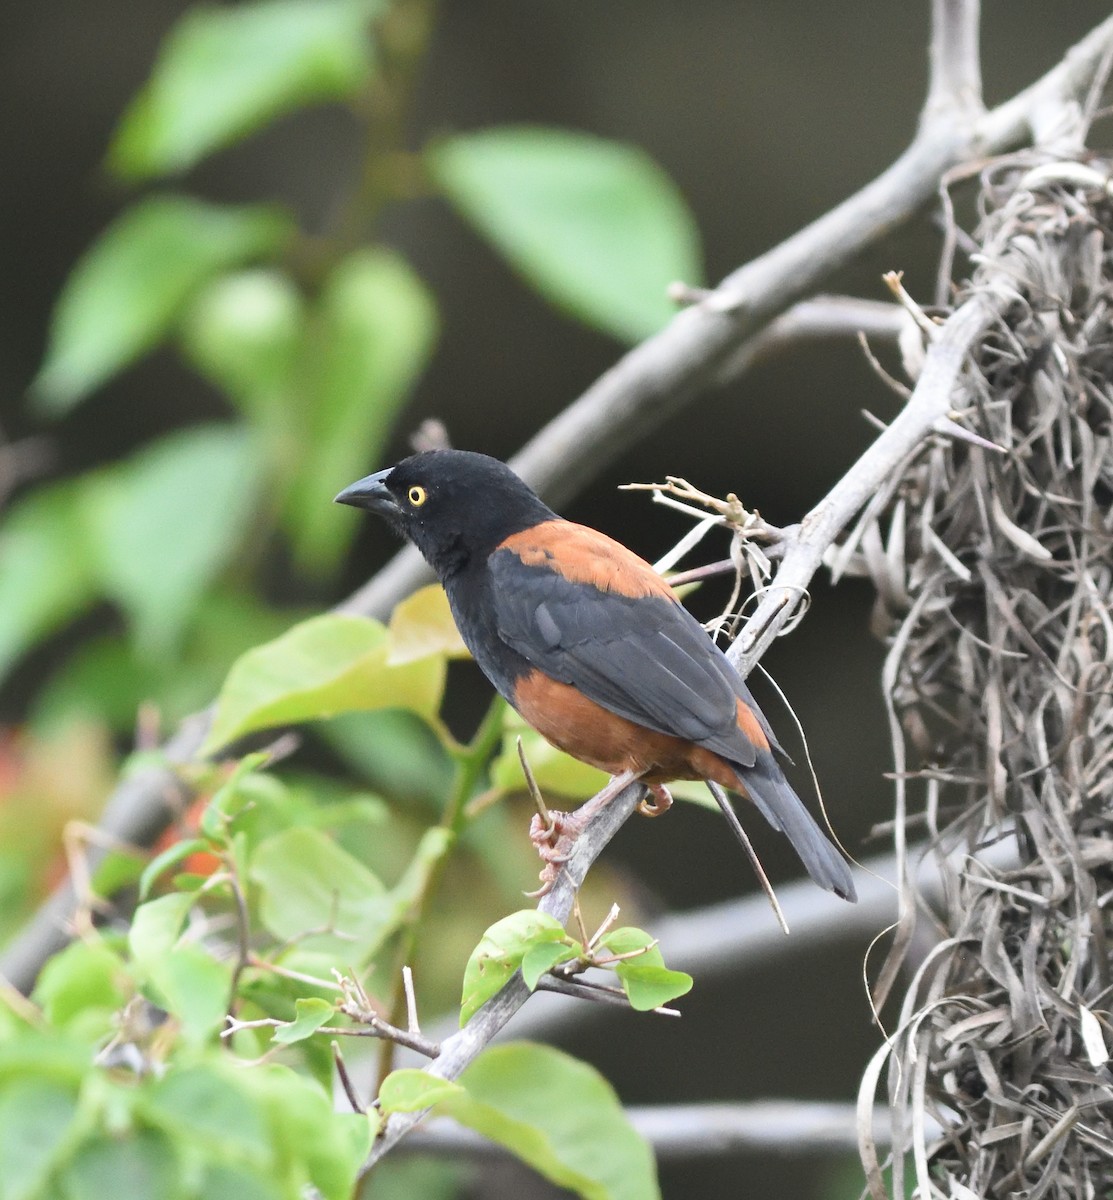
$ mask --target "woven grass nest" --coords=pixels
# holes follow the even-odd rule
[[[906,992],[902,1010],[863,1087],[870,1100],[884,1066],[897,1127],[893,1193],[927,1198],[1113,1197],[1113,1079],[1107,1059],[1113,1033],[1113,214],[1110,163],[1085,155],[1073,161],[1033,153],[996,161],[983,172],[972,277],[954,291],[956,306],[980,294],[998,316],[971,352],[954,405],[960,423],[1001,450],[947,437],[924,447],[869,515],[861,545],[879,588],[877,622],[891,646],[885,677],[897,755],[899,843],[926,843],[944,873],[944,900],[930,909],[909,892],[891,964],[904,959]],[[914,881],[917,865],[909,851],[906,873]]]

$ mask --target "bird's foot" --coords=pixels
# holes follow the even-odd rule
[[[673,804],[673,799],[667,788],[660,784],[646,784],[650,795],[643,798],[639,804],[637,810],[643,816],[654,818],[664,814]]]
[[[532,898],[542,897],[552,889],[562,867],[568,860],[576,840],[587,822],[581,810],[574,812],[548,811],[548,822],[538,813],[531,819],[530,838],[544,864],[539,876],[542,886],[537,890],[526,895]]]
[[[543,816],[540,812],[532,818],[530,829],[530,837],[545,865],[540,874],[541,888],[527,895],[532,898],[545,896],[551,891],[564,865],[568,862],[577,839],[589,823],[620,793],[638,779],[638,775],[629,769],[612,778],[602,790],[574,812],[546,810]]]

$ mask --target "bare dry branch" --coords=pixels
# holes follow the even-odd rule
[[[979,47],[979,0],[932,0],[932,35],[929,50],[930,75],[927,99],[924,108],[924,119],[932,122],[948,111],[977,116],[983,112]]]
[[[935,423],[952,409],[955,387],[969,348],[996,317],[994,305],[980,293],[949,318],[937,341],[929,348],[922,373],[907,405],[825,497],[804,518],[795,537],[787,547],[776,576],[743,631],[727,653],[745,676],[794,614],[828,548],[865,504],[883,494],[881,488],[932,431]]]

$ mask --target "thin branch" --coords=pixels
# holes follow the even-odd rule
[[[803,341],[817,341],[864,336],[896,340],[908,324],[908,319],[898,306],[887,302],[835,295],[821,295],[800,301],[775,318],[759,333],[745,342],[722,366],[716,379],[719,386],[731,382],[745,373],[755,364]]]
[[[237,953],[230,984],[227,1011],[230,1016],[234,1015],[235,1006],[240,980],[251,959],[250,930],[250,921],[246,899],[233,862],[229,866],[227,879],[234,898],[234,904]]]
[[[795,933],[787,940],[769,919],[764,895],[708,907],[692,914],[667,917],[659,921],[655,933],[666,961],[672,966],[707,979],[734,969],[742,962],[767,962],[778,953],[806,953],[810,948],[829,945],[833,937],[872,937],[894,918],[898,893],[890,881],[896,870],[894,857],[887,856],[866,862],[854,875],[860,901],[851,907],[802,880],[781,889],[781,903]],[[519,973],[460,1030],[451,1032],[440,1042],[441,1055],[425,1069],[439,1078],[455,1078],[524,1005],[530,994]],[[641,787],[632,785],[610,804],[583,830],[564,871],[538,907],[564,923],[571,913],[574,891],[599,853],[637,805]],[[557,1030],[601,1011],[601,1005],[532,1005],[514,1019],[514,1036],[551,1036]],[[372,1167],[422,1119],[423,1113],[391,1116],[382,1139],[376,1143],[365,1169]],[[935,857],[925,857],[919,887],[927,898],[939,891],[939,867]],[[1002,841],[981,856],[982,860],[998,866],[1015,855],[1015,846]]]
[[[338,1042],[334,1040],[330,1043],[335,1070],[350,1106],[354,1112],[362,1114],[366,1111],[352,1082]]]
[[[626,1115],[636,1130],[650,1143],[658,1162],[688,1161],[744,1152],[776,1153],[796,1156],[801,1153],[827,1154],[857,1149],[856,1105],[850,1103],[765,1100],[746,1103],[675,1105],[627,1108]],[[437,1120],[415,1132],[407,1144],[406,1151],[443,1157],[466,1156],[480,1161],[504,1157],[508,1152],[478,1134],[447,1121]],[[891,1143],[891,1122],[889,1110],[879,1107],[874,1113],[875,1141],[883,1147]]]
[[[1091,82],[1101,71],[1113,41],[1113,16],[1095,26],[1093,30],[1066,52],[1061,61],[1041,78],[1009,100],[990,111],[976,123],[982,154],[997,153],[1028,140],[1034,133],[1033,124],[1049,105],[1062,105],[1066,102],[1083,100],[1088,94]]]
[[[575,1007],[586,1007],[593,1003],[624,1008],[633,1012],[629,1000],[621,989],[583,979],[573,979],[559,975],[550,974],[541,977],[535,990],[544,991],[589,1002]],[[654,1014],[676,1017],[681,1015],[678,1010],[662,1006],[651,1010]]]
[[[867,942],[896,921],[898,900],[896,857],[891,854],[864,860],[854,874],[859,902],[850,908],[804,879],[782,886],[780,894],[784,910],[793,927],[792,939],[785,939],[768,919],[768,906],[763,896],[754,895],[664,917],[655,923],[655,937],[666,961],[674,968],[697,976],[704,984],[759,963],[764,968],[787,956],[806,957],[809,952],[840,943]],[[507,1032],[515,1038],[554,1041],[597,1019],[607,1009],[595,1004],[568,1004],[559,998],[534,995],[533,1001],[514,1015]],[[930,904],[942,897],[942,861],[922,845],[909,848],[908,857],[919,865],[915,881],[916,893]],[[1007,838],[979,852],[976,864],[997,871],[1013,869],[1017,861],[1016,842]],[[456,1031],[455,1023],[445,1022],[430,1035],[446,1042]],[[974,865],[963,850],[947,860],[948,871],[965,862]],[[888,1132],[880,1133],[878,1145],[888,1145]],[[365,1063],[356,1069],[367,1084]],[[538,991],[548,991],[543,978]],[[425,1135],[420,1130],[413,1136],[419,1140]]]
[[[792,617],[825,555],[839,534],[901,464],[930,434],[936,422],[950,411],[953,392],[970,347],[994,320],[997,311],[982,292],[969,299],[943,326],[937,341],[929,348],[920,378],[906,406],[831,490],[804,518],[794,539],[787,548],[776,575],[744,629],[727,654],[745,676]]]
[[[678,316],[666,332],[678,340],[675,357],[658,360],[664,334],[638,348],[596,386],[604,392],[627,372],[656,357],[658,387],[689,394],[708,368],[719,365],[738,330],[728,331],[706,316],[730,316],[747,335],[773,316],[773,305],[782,307],[810,289],[818,270],[828,269],[844,253],[853,253],[875,234],[878,212],[907,215],[893,186],[931,188],[970,136],[953,112],[942,122],[926,109],[920,132],[907,153],[873,184],[774,251],[731,277],[710,297]],[[736,662],[751,667],[788,619],[834,539],[949,411],[952,395],[970,346],[985,332],[1009,298],[980,292],[952,315],[929,350],[917,385],[906,407],[819,505],[808,514],[783,561],[775,582],[731,653]],[[446,1042],[441,1057],[428,1069],[440,1077],[453,1078],[525,1000],[525,986],[519,977],[509,983],[458,1035]],[[934,99],[943,86],[970,88],[978,82],[971,66],[977,45],[970,32],[976,19],[976,5],[955,0],[937,0],[935,14],[938,25],[936,47],[955,37],[962,60],[954,70],[937,63],[933,83]],[[586,826],[569,864],[584,870],[635,805],[641,790],[631,787]],[[393,1117],[367,1162],[369,1168],[420,1120],[420,1113]],[[570,906],[562,889],[574,885],[576,872],[569,870],[540,905],[565,920]],[[589,394],[553,424],[575,423],[575,412]],[[527,447],[515,465],[529,468],[531,447]],[[559,453],[548,460],[566,464],[570,457]],[[604,439],[578,437],[577,447]],[[1106,38],[1113,33],[1112,20],[1103,27]],[[1091,70],[1101,65],[1103,44]]]
[[[367,1037],[407,1048],[428,1059],[435,1060],[441,1052],[440,1044],[417,1033],[413,1033],[395,1026],[374,1014],[370,1014],[364,1017],[351,1018],[360,1022],[356,1027],[349,1028],[321,1026],[319,1032],[342,1036]]]
[[[638,438],[644,437],[708,386],[720,385],[740,377],[757,362],[799,341],[856,335],[861,330],[872,336],[898,336],[905,320],[894,304],[848,297],[818,296],[790,307],[748,338],[741,331],[731,339],[733,346],[712,369],[700,370],[686,393],[677,395],[658,385],[654,375],[656,358],[676,358],[678,366],[697,372],[700,350],[692,363],[686,340],[671,332],[685,315],[681,313],[666,329],[626,355],[578,399],[545,426],[510,461],[510,465],[551,504],[558,505],[573,497]],[[434,577],[418,550],[407,545],[379,573],[338,607],[338,611],[385,618],[400,600]]]
[[[412,969],[406,964],[402,969],[403,988],[405,997],[407,1018],[407,1031],[411,1034],[420,1035],[421,1031],[418,1017],[416,997],[414,986]]]
[[[930,77],[928,95],[924,110],[925,120],[935,120],[948,111],[979,115],[983,112],[979,46],[979,0],[932,0],[932,34],[929,52]]]
[[[361,1028],[337,1031],[349,1036],[368,1036],[377,1038],[389,1046],[404,1046],[430,1059],[435,1059],[441,1052],[441,1045],[422,1035],[419,1029],[412,987],[412,976],[408,967],[403,967],[402,976],[409,1027],[403,1030],[381,1015],[369,997],[361,982],[354,976],[345,976],[334,970],[333,973],[341,987],[343,998],[337,1009]],[[380,1080],[384,1074],[380,1069]]]
[[[577,839],[564,866],[537,907],[564,924],[571,914],[575,895],[596,858],[640,802],[644,788],[634,782],[598,811]],[[458,1031],[440,1044],[440,1056],[425,1069],[438,1078],[454,1079],[488,1044],[531,994],[519,972]],[[364,1167],[363,1175],[423,1118],[425,1112],[394,1114],[387,1121]]]
[[[706,780],[705,784],[717,802],[724,817],[746,855],[784,935],[790,935],[790,929],[772,884],[744,828],[723,788],[712,780]]]

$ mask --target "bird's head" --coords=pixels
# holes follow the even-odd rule
[[[362,508],[384,517],[396,532],[412,541],[442,579],[477,558],[486,558],[505,537],[556,516],[512,470],[497,459],[478,453],[447,449],[418,453],[392,467],[358,480],[336,496],[336,502]]]

